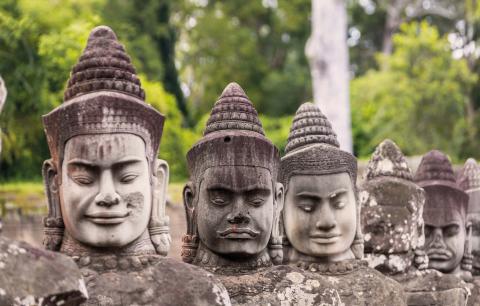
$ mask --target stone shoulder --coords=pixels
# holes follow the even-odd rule
[[[169,258],[162,258],[158,256],[156,262],[142,269],[121,270],[121,269],[97,272],[91,267],[85,267],[81,270],[86,279],[88,292],[90,297],[86,305],[128,305],[132,304],[139,305],[171,306],[204,305],[231,305],[226,289],[213,275],[197,267]]]

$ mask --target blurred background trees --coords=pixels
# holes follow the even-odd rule
[[[49,157],[40,117],[62,102],[63,91],[71,69],[84,48],[89,31],[96,25],[106,24],[112,27],[131,56],[147,94],[147,101],[167,116],[160,156],[170,162],[173,181],[186,179],[185,153],[200,136],[209,111],[226,84],[233,80],[242,85],[260,113],[267,135],[282,149],[285,145],[292,116],[300,104],[312,98],[311,77],[305,52],[305,44],[310,34],[311,0],[216,1],[212,0],[69,0],[61,1],[1,0],[0,9],[0,74],[4,78],[9,94],[0,122],[3,133],[3,150],[0,162],[0,180],[39,180],[42,161]],[[479,52],[480,8],[476,0],[347,0],[351,87],[351,103],[354,151],[361,158],[367,157],[382,139],[388,137],[397,142],[408,155],[422,154],[433,148],[442,149],[458,162],[470,156],[480,158],[480,78]]]

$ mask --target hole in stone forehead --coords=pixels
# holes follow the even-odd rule
[[[231,137],[230,136],[226,136],[224,139],[225,144],[226,143],[229,143],[231,141]]]

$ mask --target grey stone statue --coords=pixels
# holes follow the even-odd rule
[[[45,306],[61,305],[74,306],[79,305],[86,300],[88,296],[82,276],[80,271],[72,259],[64,255],[32,247],[26,243],[16,241],[0,236],[0,305]],[[3,80],[0,76],[0,114],[6,101],[7,91]],[[0,154],[1,152],[1,129],[0,131]],[[0,235],[2,228],[2,223],[0,218]]]
[[[413,175],[401,151],[393,141],[387,139],[377,147],[368,164],[364,182],[360,188],[359,197],[362,208],[361,218],[365,244],[365,255],[370,267],[374,268],[402,284],[406,292],[408,305],[429,305],[460,306],[466,304],[468,293],[467,284],[453,275],[445,275],[435,270],[427,270],[428,264],[428,258],[423,249],[425,242],[423,212],[425,201],[425,191],[413,182]]]
[[[457,184],[451,163],[446,155],[439,151],[433,150],[424,155],[414,178],[418,185],[426,191],[426,201],[423,215],[425,222],[425,249],[429,258],[429,268],[438,270],[446,274],[454,274],[467,281],[471,281],[472,258],[470,245],[471,227],[467,220],[468,196]]]
[[[460,187],[469,195],[469,199],[467,217],[472,226],[472,234],[471,239],[473,259],[473,275],[477,276],[480,275],[480,167],[473,158],[469,158],[459,173],[457,180]]]
[[[196,267],[163,257],[168,252],[170,240],[167,217],[164,210],[169,171],[166,161],[157,159],[159,144],[163,129],[164,116],[145,102],[145,95],[128,55],[112,30],[104,25],[92,30],[83,54],[73,69],[64,97],[64,103],[42,118],[52,159],[44,162],[43,173],[49,205],[49,215],[45,220],[45,246],[51,250],[59,251],[72,257],[81,268],[90,297],[86,304],[93,305],[230,305],[229,298],[223,286],[209,274]]]
[[[472,269],[473,279],[473,286],[472,295],[469,300],[469,305],[480,305],[480,167],[473,158],[469,158],[457,175],[457,184],[469,195],[469,199],[467,215],[467,219],[471,224],[472,228],[471,239],[471,243],[473,259]]]
[[[281,161],[280,180],[285,186],[285,207],[283,213],[283,227],[286,235],[285,248],[285,262],[303,269],[307,274],[296,290],[310,296],[316,305],[405,305],[405,297],[401,285],[369,267],[366,262],[361,260],[363,253],[363,242],[360,219],[360,206],[357,200],[356,180],[357,170],[357,162],[355,157],[349,153],[339,149],[339,145],[330,123],[317,106],[311,103],[303,103],[294,117],[284,156]],[[324,292],[316,295],[311,284],[313,279]]]
[[[309,276],[307,272],[296,266],[280,265],[282,261],[282,244],[279,219],[283,203],[283,185],[277,182],[277,173],[280,160],[279,153],[273,144],[264,136],[264,132],[255,109],[243,90],[237,83],[231,83],[225,89],[213,108],[202,139],[195,144],[187,154],[190,179],[184,190],[184,201],[187,214],[188,228],[185,236],[182,255],[185,261],[193,263],[215,273],[227,288],[234,305],[319,305],[321,295],[328,295],[322,300],[332,305],[339,305],[334,302],[336,297],[314,277]]]

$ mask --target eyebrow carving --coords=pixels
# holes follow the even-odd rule
[[[270,190],[269,188],[263,185],[255,184],[242,188],[238,191],[241,192],[269,192]],[[232,192],[236,191],[237,189],[228,184],[224,184],[219,182],[211,185],[207,187],[207,190],[222,190]]]
[[[313,198],[320,199],[325,197],[318,193],[306,191],[304,191],[297,193],[296,196]],[[326,198],[332,199],[347,193],[347,189],[341,188],[327,195]]]

